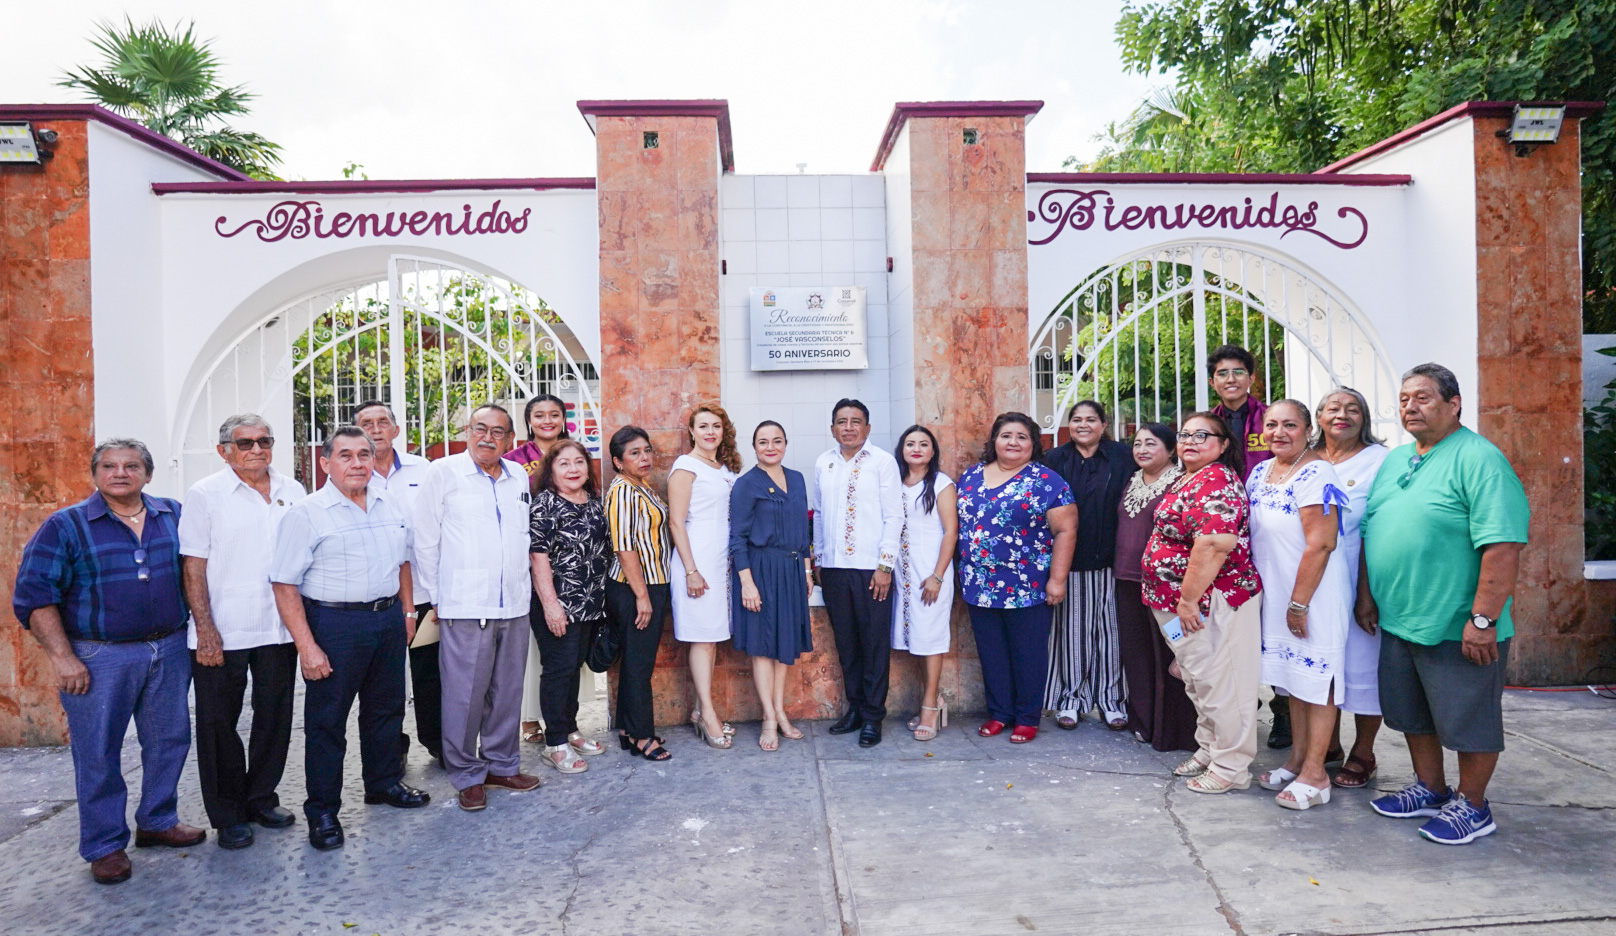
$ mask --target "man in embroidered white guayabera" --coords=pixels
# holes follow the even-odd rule
[[[869,443],[871,427],[867,407],[859,400],[843,399],[833,409],[832,433],[839,445],[820,455],[815,464],[812,496],[814,557],[843,672],[848,709],[829,730],[836,735],[860,731],[859,745],[868,748],[880,742],[889,678],[892,612],[891,587],[902,525],[902,488],[898,464],[891,454]]]

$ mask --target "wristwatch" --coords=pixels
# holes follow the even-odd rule
[[[1496,623],[1496,619],[1487,616],[1479,613],[1473,613],[1470,619],[1470,623],[1479,630],[1486,630],[1493,627]]]
[[[878,571],[883,572],[888,574],[892,574],[894,568],[892,565],[885,563],[880,563],[878,566]]]

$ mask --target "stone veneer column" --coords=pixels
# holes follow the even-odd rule
[[[727,103],[720,101],[585,101],[578,105],[593,127],[597,142],[597,190],[599,203],[602,445],[603,482],[613,476],[607,444],[613,431],[629,423],[646,429],[657,451],[656,486],[665,493],[665,473],[677,455],[690,450],[685,418],[695,404],[720,398],[718,181],[729,160]],[[674,724],[689,716],[686,648],[673,639],[671,619],[666,626],[653,684],[657,725]],[[646,148],[647,132],[658,135],[655,148]]]
[[[10,602],[19,556],[26,541],[49,514],[89,494],[88,456],[94,445],[90,287],[87,126],[83,120],[48,122],[59,135],[54,157],[40,167],[0,167],[0,400],[0,528],[0,733],[0,746],[64,744],[68,735],[51,665],[31,634],[14,619]]]
[[[1512,645],[1509,677],[1519,685],[1574,681],[1599,660],[1612,641],[1609,610],[1590,616],[1584,578],[1581,317],[1581,200],[1579,119],[1566,119],[1558,144],[1539,146],[1522,158],[1495,135],[1510,125],[1510,119],[1478,117],[1473,121],[1477,204],[1478,429],[1508,455],[1523,483],[1532,507],[1530,542],[1524,551],[1514,607],[1517,635]]]
[[[1026,411],[1030,405],[1025,140],[1026,121],[1042,107],[1041,102],[955,102],[896,105],[887,140],[906,132],[910,166],[890,168],[909,172],[911,209],[915,422],[932,430],[940,440],[943,469],[955,477],[978,460],[995,415],[1005,411]],[[945,699],[962,713],[980,711],[984,701],[974,640],[963,604],[955,605],[951,651],[945,661],[942,682]],[[890,707],[894,713],[917,710],[924,671],[918,658],[895,652]],[[975,130],[976,143],[965,143],[966,130]]]

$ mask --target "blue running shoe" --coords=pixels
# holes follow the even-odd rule
[[[1480,837],[1493,833],[1497,827],[1492,817],[1489,806],[1485,800],[1480,807],[1475,806],[1461,793],[1454,796],[1435,818],[1424,824],[1419,830],[1420,835],[1431,841],[1446,845],[1464,845]]]
[[[1449,788],[1440,793],[1432,790],[1421,781],[1417,781],[1396,793],[1376,798],[1371,803],[1372,808],[1381,815],[1394,818],[1437,817],[1452,800],[1454,792]]]

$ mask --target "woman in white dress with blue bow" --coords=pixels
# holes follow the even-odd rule
[[[1312,420],[1308,407],[1294,400],[1280,400],[1268,406],[1263,431],[1274,457],[1257,465],[1246,482],[1251,511],[1252,555],[1263,583],[1262,680],[1290,694],[1294,742],[1286,764],[1263,775],[1258,782],[1266,789],[1278,790],[1277,805],[1298,810],[1330,802],[1331,782],[1324,766],[1343,686],[1347,638],[1355,592],[1355,569],[1350,570],[1336,548],[1347,497],[1333,467],[1308,446]]]

